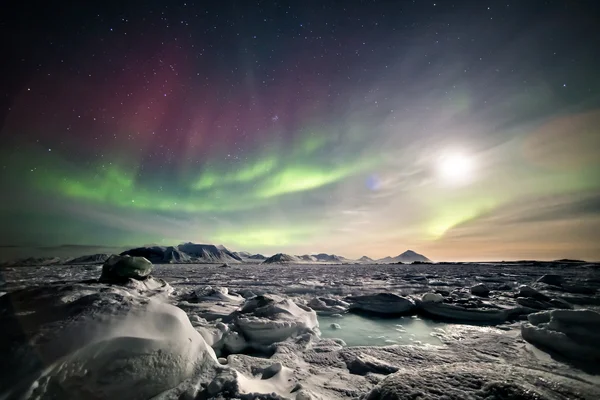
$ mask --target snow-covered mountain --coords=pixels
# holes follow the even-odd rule
[[[389,264],[402,262],[403,263],[409,263],[417,261],[424,262],[432,262],[428,258],[422,255],[411,250],[408,250],[403,253],[395,257],[387,257],[380,259],[375,262],[380,263],[385,263]]]
[[[100,253],[98,254],[86,255],[74,258],[69,260],[64,263],[66,264],[103,264],[110,256],[110,254],[104,253]]]
[[[206,244],[197,244],[189,242],[191,243],[180,244],[177,249],[191,257],[194,262],[215,263],[236,263],[244,261],[239,255],[235,254],[228,250],[223,246],[218,247],[214,245]]]
[[[318,262],[333,263],[341,263],[350,262],[352,261],[344,257],[333,254],[332,254],[321,253],[313,256]]]
[[[363,256],[356,261],[358,261],[362,263],[373,263],[374,261],[373,259],[367,256]]]
[[[121,255],[127,255],[140,257],[144,257],[153,263],[159,264],[164,263],[188,263],[192,261],[192,258],[187,254],[172,246],[164,247],[166,246],[153,246],[149,247],[143,247],[131,249],[121,253]]]
[[[263,263],[267,264],[274,263],[297,263],[302,262],[304,261],[295,256],[281,253],[277,253],[263,261]]]
[[[15,265],[24,266],[39,266],[56,265],[61,264],[65,261],[58,257],[29,257],[27,258],[19,259],[2,263],[2,266],[11,266]]]
[[[303,261],[306,262],[310,263],[314,263],[318,262],[317,258],[315,256],[306,254],[307,255],[297,256],[297,257]]]

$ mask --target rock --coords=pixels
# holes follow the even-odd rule
[[[486,297],[489,295],[490,291],[488,287],[484,284],[480,283],[476,285],[471,287],[470,290],[471,294],[482,297]]]
[[[549,284],[550,285],[557,286],[561,286],[564,282],[563,276],[551,274],[546,274],[539,278],[536,282]]]
[[[423,302],[443,303],[444,298],[441,294],[435,293],[428,293],[424,294],[421,300]]]
[[[351,300],[350,310],[361,311],[371,313],[389,315],[408,315],[414,313],[416,310],[416,305],[412,300],[390,293],[377,293],[379,294],[349,297],[350,302]]]
[[[141,280],[146,278],[151,273],[153,264],[144,257],[137,257],[112,255],[103,265],[100,281],[107,282],[121,282],[125,281],[129,278]]]
[[[399,368],[391,365],[368,354],[360,354],[346,362],[347,368],[351,374],[360,375],[366,375],[369,373],[374,373],[388,375],[399,370]]]
[[[336,323],[332,323],[331,325],[330,323],[330,328],[334,330],[338,330],[342,328],[341,327],[340,325]]]

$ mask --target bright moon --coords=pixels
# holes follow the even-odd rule
[[[467,181],[472,177],[473,171],[473,162],[471,158],[461,153],[449,153],[440,157],[438,164],[438,172],[444,181],[451,183],[463,183]]]

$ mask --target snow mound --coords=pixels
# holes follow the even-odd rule
[[[258,296],[248,300],[234,320],[235,324],[247,339],[252,342],[262,345],[269,345],[274,343],[283,341],[291,337],[310,332],[318,326],[317,315],[313,310],[306,306],[296,303],[289,299],[283,299],[277,296]]]
[[[598,345],[600,341],[600,313],[590,310],[551,310],[528,315],[528,322],[521,326],[521,334],[525,340],[539,347],[559,354],[569,360],[577,361],[600,362],[600,349]]]
[[[99,292],[90,294],[88,290],[74,289],[68,285],[24,293],[22,300],[26,302],[32,298],[47,305],[40,316],[35,318],[39,325],[29,333],[30,340],[13,342],[13,350],[5,354],[10,359],[6,361],[19,381],[13,383],[11,392],[5,394],[8,398],[131,399],[147,399],[174,387],[189,378],[210,380],[215,373],[216,358],[214,352],[192,326],[186,314],[179,308],[145,297],[137,296],[124,289],[98,285]],[[40,304],[33,304],[32,309],[40,309]]]
[[[385,292],[372,295],[354,296],[347,298],[351,303],[350,310],[360,311],[370,313],[396,315],[406,315],[414,313],[416,309],[415,303],[411,300],[392,293],[387,293]]]

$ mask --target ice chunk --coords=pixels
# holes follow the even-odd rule
[[[312,329],[318,327],[317,317],[315,311],[306,306],[296,303],[289,299],[283,299],[277,296],[258,296],[247,301],[239,314],[235,316],[234,321],[241,331],[249,340],[262,345],[268,345],[277,342],[283,341],[290,337],[299,335],[306,332],[312,331]]]
[[[488,287],[484,284],[480,283],[476,285],[471,287],[470,290],[471,294],[482,297],[486,297],[489,295],[490,291]]]
[[[600,341],[600,313],[590,310],[554,310],[537,313],[527,317],[529,322],[521,325],[521,332],[524,339],[531,343],[540,347],[557,353],[570,360],[600,362],[600,349],[597,345]]]
[[[414,313],[416,308],[415,303],[411,300],[392,293],[384,293],[386,292],[372,295],[354,296],[348,299],[353,303],[349,306],[351,310],[356,310],[370,313],[396,315],[406,315]]]
[[[425,302],[442,303],[444,299],[442,295],[437,293],[427,293],[422,296],[421,302]]]

